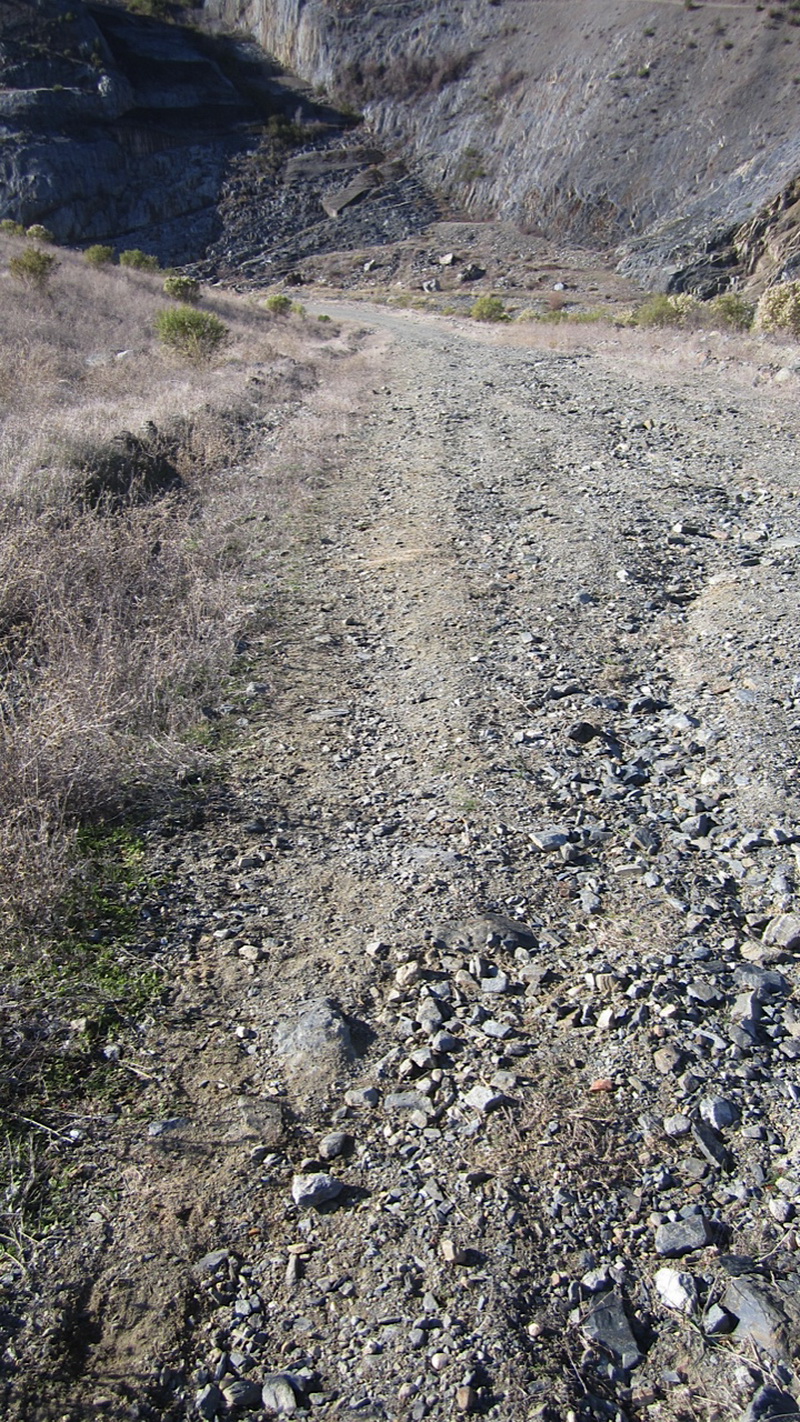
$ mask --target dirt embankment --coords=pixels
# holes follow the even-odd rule
[[[265,1417],[312,1405],[316,1414],[450,1418],[455,1408],[496,1418],[734,1418],[766,1384],[791,1408],[797,1284],[796,993],[799,981],[796,578],[800,545],[793,353],[685,337],[558,331],[523,339],[414,316],[336,309],[372,329],[366,401],[341,429],[340,452],[290,539],[260,559],[276,617],[251,654],[250,676],[214,711],[226,753],[226,792],[200,796],[194,824],[153,826],[149,851],[159,892],[149,944],[172,984],[160,1017],[119,1031],[119,1073],[142,1081],[137,1105],[65,1123],[53,1150],[71,1180],[75,1224],[54,1234],[24,1276],[9,1270],[8,1416]]]

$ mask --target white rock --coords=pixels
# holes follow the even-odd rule
[[[688,1315],[694,1314],[697,1304],[697,1290],[693,1277],[685,1273],[668,1267],[662,1267],[656,1274],[654,1278],[655,1287],[662,1301],[667,1307]]]

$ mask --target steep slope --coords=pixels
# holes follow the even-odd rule
[[[416,158],[427,181],[476,216],[509,218],[548,236],[623,247],[626,268],[639,278],[659,285],[712,250],[783,192],[800,171],[800,12],[795,4],[711,3],[683,5],[676,0],[612,0],[498,0],[494,3],[414,0],[374,7],[363,0],[205,0],[209,20],[250,27],[262,45],[313,83],[321,84],[361,108],[379,139]]]

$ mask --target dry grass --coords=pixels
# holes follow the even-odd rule
[[[359,385],[335,328],[295,319],[278,323],[252,302],[206,295],[203,305],[227,324],[231,339],[217,361],[200,368],[181,363],[158,346],[154,326],[164,276],[91,267],[77,254],[59,252],[59,269],[46,292],[22,288],[9,277],[6,263],[24,244],[9,238],[0,242],[0,612],[0,908],[6,927],[44,927],[71,879],[75,837],[81,825],[124,813],[144,792],[169,785],[190,757],[185,735],[230,669],[236,637],[252,599],[253,545],[269,523],[277,536],[310,487],[327,441],[340,432]]]

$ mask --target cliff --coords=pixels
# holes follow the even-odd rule
[[[411,0],[373,5],[360,0],[205,0],[204,13],[212,23],[249,28],[263,47],[309,80],[361,109],[379,141],[415,159],[427,184],[475,216],[506,218],[547,236],[618,248],[625,269],[650,285],[680,284],[679,272],[699,262],[722,273],[739,256],[730,243],[738,228],[778,201],[800,172],[800,12],[792,0],[766,8],[749,0],[727,4],[628,0]]]

